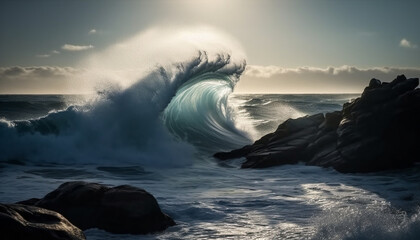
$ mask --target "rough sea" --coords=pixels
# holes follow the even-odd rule
[[[109,95],[102,100],[91,96],[69,95],[0,95],[0,158],[0,203],[11,203],[35,197],[40,198],[66,181],[80,180],[113,185],[127,184],[143,188],[156,197],[163,211],[172,217],[178,224],[163,232],[147,235],[117,235],[94,229],[85,231],[88,240],[127,239],[420,239],[420,166],[410,169],[367,174],[341,174],[332,169],[301,165],[289,165],[264,169],[239,169],[242,159],[223,162],[212,159],[212,154],[218,151],[231,149],[250,143],[265,134],[275,130],[279,124],[288,119],[316,113],[340,110],[343,104],[359,95],[328,95],[224,94],[220,97],[220,88],[213,93],[194,83],[194,89],[184,85],[185,89],[177,90],[176,98],[170,98],[170,104],[154,101],[154,108],[149,108],[150,102],[143,104],[144,99],[152,99],[162,93],[156,93],[152,96],[136,95],[129,92]],[[198,104],[185,104],[193,100]],[[222,86],[226,82],[218,81]]]

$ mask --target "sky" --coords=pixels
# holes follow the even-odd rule
[[[236,88],[236,93],[317,93],[360,92],[373,76],[389,82],[399,74],[405,74],[409,77],[420,77],[420,30],[418,16],[420,1],[410,0],[351,1],[327,0],[158,0],[151,1],[65,0],[1,0],[0,5],[0,93],[76,93],[89,91],[79,74],[89,71],[83,64],[93,55],[98,54],[156,28],[170,29],[174,32],[187,28],[208,27],[234,40],[245,55],[248,66]],[[138,46],[138,54],[149,51],[146,46]],[[155,34],[156,41],[169,37]],[[221,42],[225,38],[215,38]]]

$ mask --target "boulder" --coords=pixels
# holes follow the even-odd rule
[[[0,204],[0,229],[1,239],[6,240],[38,239],[47,240],[82,240],[86,239],[82,231],[71,223],[59,213],[38,207],[18,204]]]
[[[127,185],[111,187],[96,183],[90,183],[79,181],[67,182],[61,185],[55,190],[49,193],[43,199],[31,199],[19,203],[34,205],[59,212],[75,225],[83,230],[91,228],[98,228],[113,233],[144,234],[163,230],[170,226],[175,225],[175,222],[168,216],[162,212],[155,198],[149,193],[142,189]]]
[[[311,165],[331,167],[341,172],[370,172],[402,168],[411,166],[420,160],[418,156],[420,129],[420,89],[416,88],[420,82],[418,78],[407,79],[404,75],[400,75],[389,84],[373,78],[360,97],[344,105],[341,111],[304,117],[296,119],[290,119],[281,124],[276,131],[265,136],[251,145],[229,152],[216,153],[215,157],[222,160],[234,158],[245,157],[246,161],[241,166],[245,168],[249,167],[258,168],[301,162]]]

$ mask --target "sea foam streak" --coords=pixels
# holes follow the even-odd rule
[[[210,58],[206,52],[199,52],[198,56],[187,62],[174,64],[170,68],[158,67],[136,83],[123,90],[108,90],[104,97],[90,107],[81,108],[71,107],[64,111],[52,113],[43,118],[25,121],[3,122],[0,126],[1,155],[6,159],[12,158],[59,162],[80,161],[86,162],[97,161],[131,161],[144,164],[181,165],[190,160],[194,149],[184,142],[174,140],[173,135],[169,134],[165,125],[179,139],[186,140],[201,148],[212,149],[219,147],[233,148],[249,142],[247,135],[236,128],[232,111],[227,104],[227,99],[245,66],[245,62],[233,63],[228,54],[217,54]]]

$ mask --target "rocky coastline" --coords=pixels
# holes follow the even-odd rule
[[[404,75],[400,75],[390,83],[382,82],[377,79],[372,79],[369,84],[364,90],[361,96],[344,105],[341,111],[317,114],[294,119],[289,119],[280,125],[275,132],[265,135],[253,144],[228,152],[219,152],[213,156],[218,159],[223,160],[245,157],[242,168],[263,168],[301,162],[310,165],[325,167],[331,167],[342,173],[363,173],[397,169],[409,167],[419,162],[418,152],[420,145],[418,138],[420,134],[420,99],[419,78],[413,78],[407,79]]]

